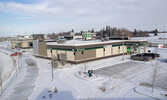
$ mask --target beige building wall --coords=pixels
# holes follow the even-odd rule
[[[57,54],[59,54],[64,53],[65,55],[65,51],[59,50],[57,50]]]
[[[67,60],[70,61],[75,61],[75,57],[74,52],[70,51],[68,51],[66,52],[67,56]]]
[[[124,53],[127,53],[127,46],[124,46]]]
[[[93,50],[89,50],[83,51],[83,53],[82,55],[82,51],[80,51],[76,52],[76,60],[82,60],[91,58],[95,58],[96,56],[96,50],[95,49]]]
[[[113,55],[120,53],[118,51],[118,47],[112,47],[112,51]]]
[[[29,45],[28,42],[22,42],[21,45],[22,48],[26,48],[30,46]]]
[[[101,57],[103,57],[103,48],[101,49],[96,49],[96,58]]]
[[[123,53],[123,49],[126,49],[122,47],[124,46],[120,46],[120,52],[118,53]]]
[[[82,35],[78,36],[73,36],[73,40],[77,40],[75,39],[80,38],[82,39]]]
[[[11,43],[11,48],[14,48],[18,45],[14,42]]]
[[[51,50],[49,49],[47,49],[47,57],[51,57]]]
[[[111,47],[107,47],[106,49],[105,47],[105,56],[107,56],[111,55]]]
[[[56,50],[52,50],[52,54],[56,57],[57,57],[57,51]]]
[[[38,54],[43,56],[47,56],[47,49],[46,42],[39,42],[38,45]]]

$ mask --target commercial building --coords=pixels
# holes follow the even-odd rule
[[[33,46],[33,40],[29,40],[23,39],[25,40],[17,40],[11,41],[11,49],[22,48],[23,49],[32,48]]]
[[[105,58],[120,55],[125,54],[130,51],[133,51],[138,50],[135,48],[139,48],[137,49],[139,50],[135,52],[141,53],[141,47],[144,47],[144,52],[146,52],[146,45],[147,41],[145,40],[126,40],[112,41],[102,42],[98,40],[90,41],[72,40],[70,40],[64,44],[50,43],[47,44],[47,49],[46,47],[47,53],[47,57],[50,57],[51,59],[52,55],[56,56],[59,60],[63,58],[64,58],[69,62],[74,63],[78,63],[85,62],[93,60]]]
[[[82,39],[85,40],[91,40],[96,39],[96,33],[86,32],[82,34]]]

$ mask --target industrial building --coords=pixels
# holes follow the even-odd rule
[[[49,58],[51,58],[53,55],[56,56],[60,61],[62,58],[67,60],[69,62],[74,63],[78,63],[85,62],[93,60],[105,58],[119,55],[126,54],[126,53],[131,51],[135,51],[139,53],[141,52],[141,47],[144,47],[144,52],[146,52],[146,45],[147,41],[145,40],[124,40],[112,41],[102,42],[97,40],[91,41],[86,41],[74,40],[70,40],[70,41],[64,44],[50,43],[48,43],[46,47],[47,53],[45,56],[46,56]],[[136,51],[137,50],[139,51]]]

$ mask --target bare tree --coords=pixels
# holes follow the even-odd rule
[[[52,56],[52,63],[54,68],[58,68],[58,60],[56,56]]]
[[[3,75],[2,74],[3,70],[3,66],[1,62],[0,63],[0,80],[1,92],[2,95],[3,91],[3,85],[2,87],[3,83]]]
[[[63,67],[65,66],[66,62],[66,61],[63,57],[60,62]]]
[[[85,62],[84,67],[86,73],[87,68],[87,64]]]
[[[153,69],[152,82],[152,94],[154,92],[155,82],[156,79],[158,74],[158,70],[157,65],[158,67],[158,62],[157,62],[154,64],[153,65],[151,61],[151,65]]]

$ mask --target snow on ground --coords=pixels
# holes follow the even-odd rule
[[[36,65],[36,63],[33,59],[32,61],[31,56],[33,55],[27,53],[23,54],[22,58],[21,63],[22,66],[17,70],[19,71],[17,75],[18,76],[13,77],[11,80],[11,82],[7,89],[6,89],[0,98],[2,100],[26,100],[31,93],[34,87],[34,83],[36,80],[36,78],[38,74],[38,69]]]
[[[103,67],[107,68],[109,66],[114,67],[114,66],[119,68],[117,69],[113,68],[109,69],[106,70],[109,72],[113,72],[113,70],[118,71],[122,74],[118,75],[119,76],[124,76],[122,77],[106,77],[95,80],[96,79],[90,80],[86,80],[76,76],[75,74],[79,72],[80,71],[84,70],[84,65],[86,64],[79,64],[70,66],[66,68],[60,69],[56,69],[54,72],[54,80],[52,80],[51,75],[51,69],[50,60],[47,60],[38,58],[34,58],[37,62],[37,64],[39,68],[39,76],[35,84],[36,84],[34,90],[29,98],[31,100],[42,100],[40,99],[49,100],[61,99],[66,100],[73,100],[77,99],[81,100],[94,99],[94,100],[101,99],[110,100],[111,98],[116,100],[120,99],[131,100],[137,99],[141,100],[142,99],[149,100],[153,100],[153,98],[134,92],[133,88],[137,87],[142,82],[148,78],[146,77],[150,78],[152,70],[151,63],[151,62],[134,61],[130,61],[130,57],[129,56],[125,56],[125,61],[122,61],[122,56],[118,56],[120,57],[116,57],[105,59],[99,60],[86,63],[87,67],[87,71],[89,69],[98,70]],[[159,63],[163,62],[159,62],[165,57],[164,53],[167,53],[167,49],[161,49],[159,50],[164,51],[160,54],[163,56],[158,59]],[[57,89],[58,91],[56,94],[53,90],[53,87]],[[161,66],[166,66],[166,65],[165,61]],[[149,48],[147,49],[154,50],[154,48],[153,48]],[[122,73],[119,71],[123,71]],[[52,90],[51,92],[49,91]]]
[[[3,85],[2,83],[3,89],[4,91],[6,89],[8,84],[9,84],[10,77],[13,73],[14,67],[13,66],[13,62],[11,58],[9,58],[11,57],[6,54],[0,51],[0,71],[2,71],[1,78],[2,76]]]
[[[11,57],[7,55],[2,52],[0,52],[0,56],[1,54],[0,59],[0,63],[1,67],[0,65],[1,68],[0,69],[4,71],[2,71],[3,80],[6,81],[10,75],[12,72],[14,68],[13,67],[13,62],[11,58],[9,58]],[[10,74],[8,74],[9,72]],[[5,58],[5,59],[4,60],[4,58]]]
[[[3,41],[5,42],[0,42],[0,47],[6,48],[10,49],[8,48],[11,48],[11,44],[10,41]]]
[[[158,36],[151,35],[148,37],[134,37],[130,38],[133,40],[137,40],[144,39],[148,41],[150,43],[154,43],[167,44],[167,38],[167,33],[158,33]],[[166,38],[166,39],[159,39],[161,38]]]

